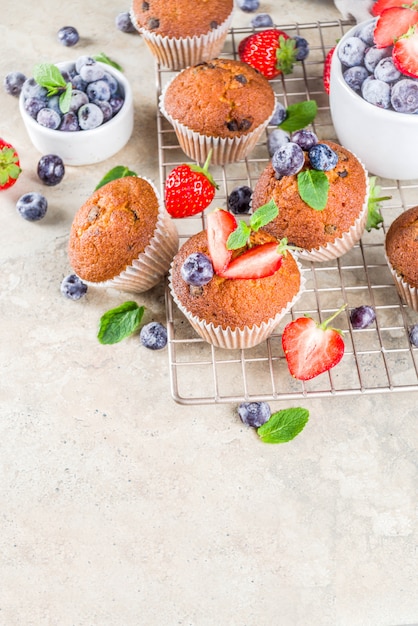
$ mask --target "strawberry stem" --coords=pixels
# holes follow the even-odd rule
[[[318,323],[318,328],[325,330],[330,322],[335,318],[346,308],[347,304],[345,302],[340,308],[324,321],[319,324]]]
[[[209,152],[203,167],[202,167],[197,164],[191,164],[190,167],[191,170],[202,174],[206,177],[211,185],[217,189],[220,188],[214,180],[210,172],[209,171],[209,167],[212,155],[212,148]]]

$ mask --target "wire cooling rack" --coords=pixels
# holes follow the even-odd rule
[[[213,347],[198,336],[172,301],[168,288],[166,292],[166,305],[170,375],[172,396],[180,404],[206,404],[251,401],[293,400],[312,397],[342,396],[418,390],[418,349],[411,346],[408,336],[409,327],[418,322],[418,314],[404,305],[397,294],[384,258],[384,240],[388,225],[403,211],[418,204],[418,181],[403,182],[378,179],[383,195],[392,197],[382,203],[383,227],[366,234],[350,252],[335,261],[320,263],[302,262],[306,285],[305,293],[267,341],[249,350],[224,350]],[[296,66],[292,74],[270,81],[278,100],[285,105],[313,98],[318,103],[318,114],[312,126],[320,139],[336,139],[330,115],[328,97],[324,90],[322,80],[323,65],[326,54],[352,25],[351,21],[330,21],[299,24],[276,25],[290,35],[299,34],[307,39],[310,45],[310,54],[304,62]],[[333,323],[344,331],[345,351],[342,361],[329,371],[307,382],[297,381],[290,376],[281,345],[282,330],[289,321],[306,313],[321,322],[345,303],[346,308]],[[211,172],[219,186],[213,203],[203,214],[175,221],[180,235],[180,246],[187,238],[206,227],[206,213],[217,207],[225,208],[228,195],[236,186],[247,185],[253,187],[268,162],[267,135],[274,127],[268,127],[264,137],[245,161],[221,166],[211,166]],[[180,148],[171,126],[158,111],[157,118],[161,192],[168,173],[178,164],[190,161]],[[351,328],[349,314],[352,308],[367,304],[373,306],[376,312],[376,321],[368,328],[359,331]],[[229,31],[222,56],[237,58],[238,44],[254,29],[240,28]],[[157,65],[157,97],[174,73]]]

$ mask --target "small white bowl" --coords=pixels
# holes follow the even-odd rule
[[[343,77],[342,66],[338,56],[338,51],[348,37],[355,35],[359,28],[373,21],[372,19],[355,26],[344,35],[339,42],[332,59],[330,83],[330,107],[333,124],[340,143],[358,156],[370,173],[385,178],[403,180],[418,179],[418,160],[417,156],[418,136],[418,115],[401,113],[392,110],[382,109],[367,102],[350,87],[346,83]]]
[[[132,135],[134,118],[134,111],[132,90],[128,81],[122,73],[108,64],[99,63],[111,74],[115,77],[121,87],[124,98],[124,103],[122,107],[114,117],[97,128],[73,132],[48,129],[37,123],[25,110],[23,106],[23,95],[19,99],[19,107],[22,119],[30,139],[37,150],[42,154],[55,154],[61,157],[66,165],[76,166],[93,164],[101,162],[111,157],[124,147]],[[64,63],[56,63],[58,68],[62,69],[72,64]]]

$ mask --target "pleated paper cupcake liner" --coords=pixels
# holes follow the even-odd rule
[[[418,312],[418,288],[410,285],[399,276],[396,271],[393,267],[385,253],[386,261],[388,265],[390,271],[397,291],[403,302],[415,311]]]

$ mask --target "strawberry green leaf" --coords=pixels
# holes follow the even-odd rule
[[[242,219],[238,223],[237,227],[229,236],[227,240],[226,246],[228,250],[233,250],[241,248],[245,246],[251,233],[251,229]]]
[[[298,190],[301,198],[305,202],[312,208],[318,211],[322,211],[325,207],[328,199],[329,183],[328,179],[324,172],[319,170],[308,169],[299,173],[297,178],[298,184]]]
[[[272,414],[269,420],[257,429],[257,433],[263,442],[275,444],[280,443],[285,443],[295,438],[303,429],[308,421],[309,415],[309,410],[299,407],[282,410]]]
[[[136,173],[125,166],[120,165],[116,166],[107,172],[94,189],[96,190],[113,180],[114,180],[128,176],[137,176]]]
[[[287,115],[285,119],[278,127],[283,130],[289,132],[293,132],[306,127],[315,119],[317,112],[317,104],[315,100],[308,100],[303,102],[291,104],[286,108]]]
[[[296,43],[293,38],[286,38],[282,35],[279,35],[278,47],[276,51],[276,59],[277,57],[276,68],[278,69],[284,74],[288,74],[292,73],[294,64],[296,59],[296,52],[295,54]]]
[[[98,54],[91,57],[95,60],[109,65],[120,71],[123,71],[123,68],[116,62],[110,59],[105,53],[101,52]]]
[[[369,186],[368,213],[366,225],[365,229],[369,232],[373,229],[378,229],[383,222],[383,218],[380,212],[380,203],[385,200],[391,199],[391,196],[380,196],[381,188],[376,184],[377,176],[369,176]]]
[[[260,207],[255,211],[251,217],[250,222],[251,229],[254,231],[257,231],[264,226],[273,220],[277,216],[279,211],[274,199],[271,199],[268,203]]]
[[[101,317],[98,335],[99,342],[103,344],[114,344],[133,334],[138,330],[145,310],[144,306],[139,307],[135,301],[127,301],[121,305],[108,311]]]

